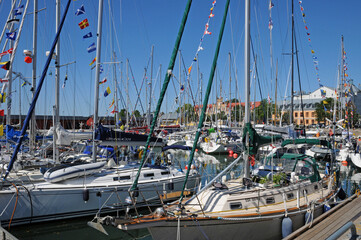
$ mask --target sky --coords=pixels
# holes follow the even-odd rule
[[[146,94],[145,90],[150,88],[152,81],[151,108],[153,112],[159,97],[160,83],[163,82],[186,4],[186,0],[122,0],[104,0],[101,56],[101,60],[104,71],[100,75],[100,81],[107,79],[106,83],[99,85],[99,116],[113,116],[111,104],[114,97],[116,83],[121,93],[118,97],[119,109],[125,108],[128,91],[129,101],[129,111],[136,109],[143,113],[147,107]],[[301,13],[299,1],[294,0],[295,33],[298,51],[299,66],[295,65],[295,91],[299,91],[298,68],[301,80],[302,91],[311,92],[319,87],[318,74],[322,85],[334,88],[337,84],[338,70],[341,60],[341,36],[344,36],[348,78],[353,79],[356,86],[360,83],[361,70],[359,66],[361,58],[361,16],[359,12],[361,1],[353,0],[336,1],[324,0],[302,0],[304,19]],[[88,53],[87,48],[96,41],[98,6],[98,0],[72,0],[60,39],[60,65],[72,64],[61,67],[60,80],[60,115],[91,116],[94,111],[95,70],[89,65],[96,55],[96,51]],[[291,56],[291,0],[273,0],[272,16],[273,28],[271,37],[269,27],[269,0],[251,0],[251,36],[254,52],[251,56],[251,101],[261,99],[260,89],[264,100],[269,94],[274,102],[276,71],[278,80],[277,89],[278,101],[290,95],[290,81],[289,76]],[[169,84],[161,111],[166,112],[174,112],[180,102],[200,104],[200,85],[204,96],[209,76],[225,6],[225,0],[218,0],[213,10],[214,17],[208,20],[210,35],[204,36],[202,43],[203,50],[198,53],[199,75],[195,63],[189,77],[186,73],[195,56],[209,16],[213,0],[199,0],[193,1],[180,46],[181,56],[181,70],[179,70],[179,53],[173,70],[174,77]],[[216,96],[222,96],[224,100],[237,97],[244,101],[244,0],[231,1],[219,56],[216,74],[209,103],[214,103]],[[37,76],[41,76],[46,60],[45,52],[50,50],[55,34],[55,0],[38,0],[39,11],[37,62]],[[24,62],[23,49],[32,50],[33,14],[33,1],[30,1],[13,66],[14,71],[21,72],[27,81],[31,81],[32,65]],[[36,114],[51,115],[55,99],[55,65],[52,61],[36,107]],[[12,102],[12,114],[26,114],[31,100],[30,85],[21,86],[23,81],[18,78],[13,81]],[[9,13],[11,0],[0,2],[0,26],[4,26]],[[87,18],[90,26],[80,30],[78,23]],[[75,12],[83,4],[86,13],[76,17]],[[153,62],[153,71],[151,71],[151,51],[154,45]],[[319,70],[316,72],[313,57],[317,57]],[[61,12],[63,13],[67,1],[61,0]],[[87,39],[82,37],[91,31],[94,37]],[[108,86],[112,92],[105,98],[104,93]],[[7,71],[0,69],[0,78],[4,78]],[[1,48],[7,50],[4,37],[1,42]],[[256,68],[259,78],[255,85],[254,76]],[[231,57],[231,82],[229,71],[229,53]],[[0,109],[6,109],[5,103],[1,103]],[[1,61],[7,61],[8,56],[4,56]],[[144,82],[145,68],[147,84]],[[180,85],[185,85],[182,92]],[[66,74],[67,80],[63,87]],[[19,5],[27,3],[23,1]]]

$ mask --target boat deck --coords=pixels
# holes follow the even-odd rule
[[[326,239],[343,226],[347,223],[351,221],[355,222],[356,224],[361,221],[361,210],[361,196],[354,195],[343,202],[314,220],[312,225],[308,224],[294,232],[283,240],[300,239]],[[345,233],[340,239],[350,239],[349,234]],[[361,233],[360,228],[356,227],[359,236]]]

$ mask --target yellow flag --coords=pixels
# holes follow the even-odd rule
[[[3,136],[3,125],[0,125],[0,136]]]
[[[327,104],[328,102],[324,100],[323,99],[323,104]]]

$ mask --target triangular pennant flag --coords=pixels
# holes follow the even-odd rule
[[[87,33],[87,34],[83,36],[83,39],[90,38],[93,36],[92,33],[93,32],[91,32]]]
[[[8,62],[0,62],[0,65],[2,69],[9,70],[10,65],[10,61],[6,61]]]
[[[12,33],[6,33],[6,38],[7,38],[11,40],[15,40],[16,38],[16,34],[18,33],[14,32],[10,32]]]
[[[99,84],[103,84],[103,83],[107,82],[107,79],[105,78],[100,82],[99,83]]]
[[[96,56],[89,65],[90,66],[95,63],[96,59]]]
[[[75,14],[77,16],[82,15],[80,14],[85,14],[85,10],[84,5],[80,5],[82,6],[78,9],[77,10]]]

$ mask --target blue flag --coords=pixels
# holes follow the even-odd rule
[[[78,9],[77,10],[75,14],[77,16],[82,15],[80,14],[85,14],[85,10],[84,5],[80,5],[82,6]]]
[[[18,33],[14,32],[10,32],[12,33],[6,33],[6,38],[7,38],[11,40],[15,40],[16,38],[16,34]]]
[[[14,15],[21,15],[24,9],[24,5],[21,5],[21,6],[15,9],[14,10]]]
[[[87,33],[87,34],[83,36],[83,39],[90,38],[93,36],[92,33],[93,32],[91,32]]]
[[[90,53],[96,50],[96,48],[95,43],[92,43],[87,49],[88,53]]]
[[[102,65],[100,63],[99,68],[99,73],[102,73],[104,71]]]

